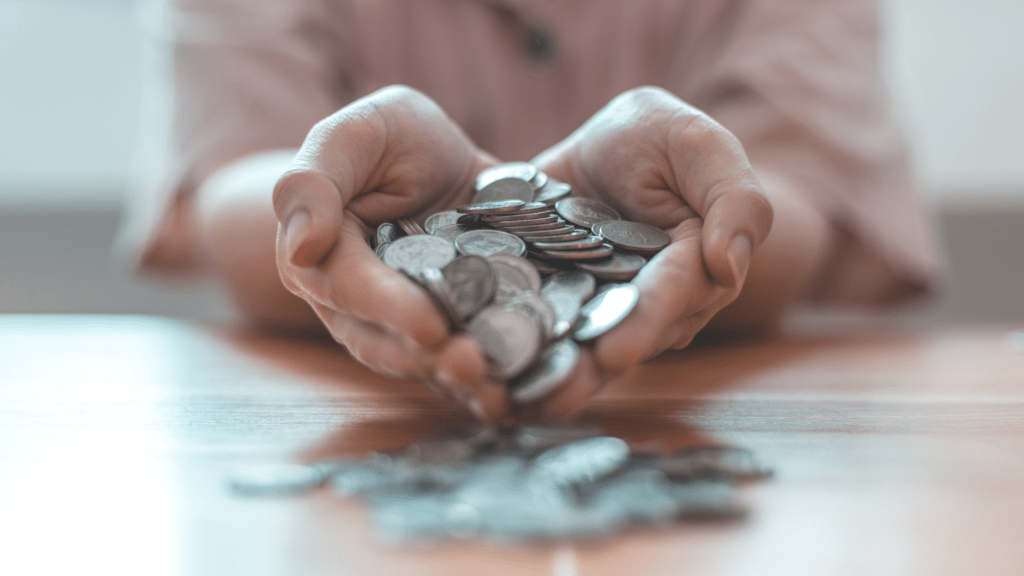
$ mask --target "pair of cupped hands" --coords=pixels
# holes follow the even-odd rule
[[[499,161],[477,147],[434,101],[411,88],[384,88],[339,110],[313,127],[288,172],[278,182],[272,199],[278,219],[277,262],[284,286],[309,303],[335,339],[363,364],[387,376],[419,380],[466,404],[479,417],[490,420],[506,419],[511,409],[505,384],[488,379],[487,359],[470,335],[452,333],[445,318],[422,289],[380,260],[365,239],[379,224],[410,216],[416,218],[469,203],[477,173]],[[684,348],[715,314],[739,295],[755,248],[767,237],[773,212],[737,139],[712,119],[662,89],[638,88],[619,95],[566,139],[531,161],[550,176],[570,184],[575,196],[595,198],[615,208],[626,219],[652,224],[669,232],[672,243],[653,258],[632,281],[640,290],[639,304],[623,322],[584,348],[577,369],[569,381],[530,410],[553,419],[571,416],[605,381],[670,348]]]

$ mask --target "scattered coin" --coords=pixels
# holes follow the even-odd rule
[[[578,226],[589,229],[595,223],[611,220],[621,220],[620,216],[615,210],[601,202],[586,198],[564,198],[555,204],[556,211],[566,220]]]
[[[748,478],[747,451],[733,447],[703,447],[683,449],[671,457],[639,453],[621,439],[604,435],[600,428],[568,425],[554,426],[527,425],[514,429],[486,427],[475,430],[456,430],[391,453],[375,453],[359,458],[329,459],[306,466],[289,464],[264,467],[262,472],[242,475],[231,482],[232,491],[242,496],[276,496],[299,493],[317,487],[326,479],[340,496],[361,498],[369,507],[380,538],[398,543],[455,539],[485,539],[502,542],[540,542],[592,538],[635,526],[662,526],[681,521],[742,518],[746,510],[733,483]],[[705,469],[714,468],[714,475],[697,477],[666,474],[663,470],[679,464],[679,458],[697,459]],[[541,387],[532,368],[513,381],[524,394],[527,386]],[[566,352],[577,346],[569,340],[555,344]],[[545,384],[557,389],[560,378],[552,376]],[[563,353],[545,349],[544,358]],[[740,457],[741,465],[721,464]],[[552,367],[556,373],[567,374],[565,367]],[[549,392],[537,390],[538,398]]]
[[[456,257],[456,249],[452,242],[439,237],[423,234],[419,234],[400,238],[392,242],[383,255],[384,262],[396,270],[405,270],[411,273],[416,274],[426,268],[442,268]]]
[[[627,443],[619,438],[608,436],[601,436],[577,441],[550,449],[537,457],[534,463],[533,475],[542,477],[558,485],[567,485],[594,481],[611,473],[623,466],[628,459],[630,451]]]
[[[598,293],[595,297],[585,304],[581,310],[580,322],[573,335],[574,339],[580,342],[588,341],[598,337],[617,325],[632,311],[639,299],[639,290],[634,284],[616,284]]]
[[[322,471],[313,466],[299,464],[280,464],[251,465],[235,472],[229,486],[234,493],[241,495],[265,496],[272,495],[293,495],[311,490],[321,485],[324,480],[324,475]]]

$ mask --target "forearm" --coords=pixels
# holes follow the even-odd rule
[[[774,219],[771,231],[764,243],[754,252],[744,286],[737,299],[718,313],[708,324],[708,330],[715,332],[761,332],[772,329],[786,311],[808,288],[823,264],[832,236],[831,225],[821,212],[794,185],[783,178],[766,171],[759,171],[758,176],[774,209]]]
[[[286,290],[281,282],[275,259],[275,247],[278,222],[272,206],[272,194],[276,181],[289,165],[295,151],[274,151],[247,156],[224,166],[208,178],[198,190],[195,203],[199,232],[200,248],[213,273],[225,284],[238,308],[248,322],[262,326],[292,328],[323,327],[306,303]]]

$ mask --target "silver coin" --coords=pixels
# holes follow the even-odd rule
[[[444,238],[454,243],[454,240],[463,233],[479,229],[478,227],[472,225],[461,223],[457,223],[451,225],[445,226],[435,230],[432,234],[438,237]]]
[[[548,235],[548,236],[532,234],[525,234],[519,235],[526,243],[544,242],[558,242],[579,240],[588,237],[589,233],[585,230],[573,227],[568,231]]]
[[[671,238],[667,232],[649,224],[625,221],[600,222],[600,235],[606,239],[609,243],[619,248],[642,254],[648,255],[656,253],[670,244]]]
[[[546,173],[538,169],[538,170],[535,176],[530,182],[534,190],[540,190],[548,183],[549,177]]]
[[[487,214],[497,214],[510,212],[514,212],[527,203],[521,200],[503,200],[501,201],[475,203],[458,207],[456,211],[462,214],[482,215]]]
[[[566,183],[558,181],[549,177],[544,186],[538,190],[533,201],[549,205],[553,205],[560,200],[567,197],[572,194],[572,189],[570,185]]]
[[[456,250],[453,243],[443,238],[424,234],[401,237],[392,242],[384,254],[383,259],[385,263],[397,270],[405,270],[411,273],[416,274],[426,268],[442,268],[454,259],[456,255]]]
[[[573,335],[574,339],[580,342],[588,341],[598,337],[617,325],[628,316],[639,300],[639,290],[634,284],[623,284],[611,285],[597,294],[582,307],[580,321]]]
[[[545,250],[539,251],[543,256],[550,259],[573,260],[597,260],[607,258],[613,254],[614,248],[608,244],[601,244],[599,247],[582,250]]]
[[[522,309],[534,317],[540,326],[542,331],[542,339],[544,342],[552,340],[557,319],[556,314],[550,303],[535,292],[527,292],[510,299],[506,304],[509,306]]]
[[[539,292],[542,285],[542,281],[535,267],[527,260],[523,258],[504,253],[490,255],[488,258],[492,264],[503,264],[515,268],[526,282],[522,284],[524,290],[528,291]]]
[[[546,295],[561,292],[568,293],[574,296],[581,305],[592,298],[596,289],[596,280],[594,276],[586,272],[572,271],[555,274],[546,280],[541,290],[542,295]]]
[[[418,273],[416,277],[440,310],[448,319],[451,325],[458,330],[464,327],[464,318],[460,310],[456,307],[451,290],[442,271],[436,268],[425,268]]]
[[[408,235],[417,235],[426,233],[424,229],[414,220],[410,218],[400,218],[397,222],[398,226]]]
[[[536,218],[548,214],[555,214],[555,209],[551,206],[537,202],[527,202],[514,212],[507,212],[500,214],[487,214],[479,217],[484,221],[489,222],[501,222],[509,220],[519,220],[527,218]]]
[[[494,300],[500,302],[504,302],[533,290],[535,283],[532,278],[532,274],[524,271],[521,267],[505,262],[491,261],[498,279],[497,291]]]
[[[675,520],[681,508],[680,501],[672,491],[669,481],[657,470],[640,468],[626,471],[609,480],[603,485],[589,507],[606,511],[616,510],[615,516],[631,521],[663,525]]]
[[[576,441],[604,435],[604,431],[599,427],[576,425],[524,425],[516,431],[515,440],[518,446],[528,451],[543,450]]]
[[[384,243],[378,245],[375,250],[376,254],[378,258],[383,259],[385,253],[389,247],[391,243]]]
[[[525,202],[533,202],[534,190],[530,183],[518,178],[511,177],[509,178],[503,178],[492,182],[478,191],[474,196],[472,200],[473,204],[477,204],[489,202],[512,200],[519,200]]]
[[[714,518],[740,518],[746,514],[746,509],[739,500],[736,490],[727,484],[710,482],[698,482],[676,483],[672,482],[669,486],[669,491],[678,503],[677,519]]]
[[[580,357],[579,346],[570,340],[562,340],[551,345],[531,368],[515,379],[510,384],[511,395],[514,401],[521,403],[531,403],[546,397],[565,383],[574,372]]]
[[[530,252],[528,259],[542,275],[549,275],[564,271],[573,270],[574,266],[572,261],[564,260],[546,260]]]
[[[566,220],[578,226],[589,229],[594,223],[611,220],[621,220],[621,216],[613,209],[600,201],[587,198],[564,198],[555,204],[556,211]]]
[[[528,232],[521,232],[522,236],[526,236],[534,238],[543,238],[553,236],[562,236],[573,232],[576,228],[570,224],[562,223],[558,227],[546,229],[536,230]]]
[[[477,339],[490,363],[492,377],[501,380],[506,380],[517,375],[530,365],[540,348],[541,339],[540,328],[535,320],[521,310],[504,306],[491,306],[484,309],[469,322],[469,332]]]
[[[518,234],[528,235],[551,230],[557,230],[563,233],[568,225],[561,218],[557,218],[544,222],[535,223],[511,226],[506,225],[499,228],[513,234],[520,235]]]
[[[648,261],[640,255],[617,252],[614,252],[609,259],[591,262],[579,262],[575,265],[580,269],[590,273],[599,278],[606,280],[628,281],[634,277]]]
[[[556,242],[533,242],[533,248],[541,251],[554,250],[580,250],[596,248],[602,246],[603,240],[600,236],[589,236],[577,240]]]
[[[442,271],[451,291],[451,299],[462,319],[467,320],[491,302],[496,294],[498,284],[496,271],[488,259],[474,255],[456,257]]]
[[[388,222],[379,224],[375,236],[376,246],[389,243],[395,239],[396,233],[395,224]]]
[[[582,304],[582,300],[578,299],[576,295],[566,291],[551,291],[542,293],[542,297],[549,303],[555,314],[556,320],[552,330],[551,339],[558,339],[568,334],[578,320]]]
[[[567,485],[595,481],[615,471],[625,464],[630,454],[628,444],[620,438],[607,436],[581,440],[553,448],[543,453],[536,458],[531,476],[544,478],[558,485]]]
[[[681,449],[669,457],[658,459],[657,467],[671,478],[688,480],[695,479],[714,479],[732,481],[739,481],[769,477],[773,472],[760,463],[749,450],[735,447],[701,447]]]
[[[516,178],[526,182],[531,182],[536,178],[539,171],[536,166],[525,162],[508,162],[489,167],[481,171],[478,175],[475,181],[475,190],[479,191],[495,181],[507,178]]]
[[[311,490],[321,485],[325,478],[323,471],[314,466],[295,464],[277,463],[275,464],[254,465],[235,471],[230,482],[230,487],[233,492],[240,495],[255,496],[291,495]]]
[[[456,224],[463,215],[453,210],[448,210],[433,214],[426,219],[422,228],[429,234],[434,234],[440,228],[450,225]]]
[[[483,229],[466,232],[457,237],[454,244],[459,253],[466,255],[476,255],[487,257],[493,254],[504,253],[522,257],[526,249],[525,243],[515,235],[500,231]]]
[[[501,229],[508,227],[531,226],[559,221],[564,222],[557,214],[551,213],[541,213],[537,214],[527,214],[528,218],[506,219],[483,219],[493,227]]]

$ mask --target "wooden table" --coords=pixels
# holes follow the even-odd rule
[[[146,317],[0,316],[0,574],[260,575],[377,574],[633,574],[1024,575],[1024,352],[1020,333],[993,329],[916,334],[807,335],[688,351],[662,357],[606,387],[581,417],[631,441],[661,439],[672,446],[702,439],[748,446],[777,469],[774,479],[743,489],[753,513],[741,522],[689,524],[667,529],[639,530],[594,543],[512,547],[465,543],[428,547],[395,547],[378,541],[362,506],[325,490],[298,498],[250,499],[232,496],[225,487],[231,470],[246,463],[302,460],[397,447],[470,418],[414,384],[384,379],[369,373],[329,343],[273,338]]]

